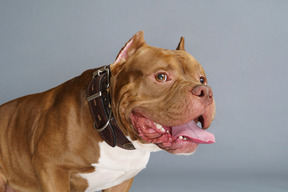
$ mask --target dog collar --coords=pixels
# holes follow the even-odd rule
[[[111,146],[113,147],[117,146],[127,150],[132,150],[136,148],[133,145],[127,138],[120,129],[118,125],[113,116],[113,113],[111,107],[111,103],[109,91],[110,83],[110,66],[103,66],[105,67],[98,68],[93,74],[92,80],[89,85],[87,93],[88,93],[87,99],[89,104],[90,111],[94,121],[94,127],[98,132],[102,139]]]

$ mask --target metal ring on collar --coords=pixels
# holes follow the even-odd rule
[[[109,117],[106,123],[103,127],[99,128],[97,128],[95,122],[94,123],[94,128],[99,132],[100,132],[107,128],[110,123],[110,121],[112,118],[112,110],[110,110],[109,115]]]

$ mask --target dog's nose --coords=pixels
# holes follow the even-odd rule
[[[210,105],[213,101],[213,92],[211,88],[212,87],[210,87],[206,85],[199,85],[195,87],[192,90],[192,94],[196,96],[200,97],[200,98],[205,105]]]

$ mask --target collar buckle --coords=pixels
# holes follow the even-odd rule
[[[96,78],[96,77],[100,77],[102,74],[106,73],[107,75],[106,82],[107,80],[106,84],[106,88],[107,90],[110,86],[110,71],[109,66],[105,66],[103,67],[102,67],[93,73],[93,76],[92,80]],[[102,97],[103,93],[102,95],[101,89],[100,91],[94,94],[89,96],[88,98],[87,96],[87,99],[89,102],[99,97]]]
[[[106,80],[107,78],[107,83],[106,88],[108,89],[110,86],[110,70],[109,66],[104,66],[102,67],[93,73],[93,78],[94,78],[103,74],[103,73],[107,73],[107,77]]]

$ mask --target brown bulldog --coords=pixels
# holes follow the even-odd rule
[[[93,191],[102,190],[106,192],[122,192],[129,191],[134,176],[144,168],[148,162],[151,151],[165,150],[174,154],[192,154],[200,143],[211,143],[215,142],[214,135],[206,131],[214,118],[215,108],[212,90],[207,84],[207,78],[201,65],[189,54],[184,50],[184,41],[182,37],[176,50],[170,50],[152,47],[146,44],[143,37],[143,32],[138,32],[127,42],[111,65],[96,69],[86,71],[81,75],[45,92],[26,96],[9,102],[0,106],[0,192],[32,192],[41,191],[46,192]]]

